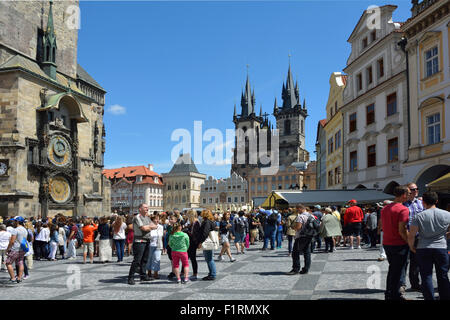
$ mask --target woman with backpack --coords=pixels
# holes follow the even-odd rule
[[[247,233],[248,227],[248,222],[246,218],[244,216],[244,211],[238,211],[238,217],[233,218],[232,231],[235,238],[234,241],[237,250],[237,254],[244,254],[245,242],[245,238]]]

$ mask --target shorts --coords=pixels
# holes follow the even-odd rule
[[[23,265],[24,255],[25,257],[25,252],[23,251],[15,251],[11,250],[7,255],[7,257],[5,263],[7,265],[11,265],[14,263],[17,265],[15,266],[19,266]]]
[[[220,235],[221,239],[220,243],[222,244],[227,243],[229,243],[229,236],[227,235],[229,235],[227,232],[226,234],[222,234]]]
[[[351,236],[360,236],[361,232],[361,223],[359,222],[355,223],[349,223],[348,226],[348,235]]]
[[[172,251],[171,256],[172,254],[172,265],[175,269],[179,268],[179,265],[180,259],[184,267],[189,267],[189,263],[188,256],[187,252],[184,252]]]
[[[89,253],[94,253],[94,243],[92,242],[90,243],[84,243],[83,246],[83,253],[88,253],[89,250]]]
[[[244,243],[245,239],[245,234],[235,233],[235,236],[234,243]]]

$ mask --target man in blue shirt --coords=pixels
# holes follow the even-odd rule
[[[407,184],[408,189],[410,190],[410,194],[407,201],[402,204],[409,209],[409,213],[408,230],[412,221],[416,215],[424,210],[424,207],[422,201],[418,199],[418,188],[416,184],[411,182]],[[419,267],[416,260],[416,254],[410,251],[409,256],[409,278],[412,290],[421,291],[421,287],[419,277]],[[406,277],[407,263],[404,270],[402,273],[402,287],[406,290],[406,283],[405,279]],[[416,234],[415,244],[417,245],[418,238]]]
[[[266,250],[268,246],[269,241],[270,239],[270,246],[271,246],[270,250],[275,250],[275,243],[277,228],[278,220],[278,216],[277,218],[277,222],[272,222],[272,220],[270,217],[272,213],[279,213],[275,210],[265,210],[261,208],[259,210],[260,213],[265,214],[264,235],[264,244],[262,250]]]

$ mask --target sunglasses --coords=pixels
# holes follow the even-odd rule
[[[417,191],[419,189],[417,188],[410,188],[411,191]]]

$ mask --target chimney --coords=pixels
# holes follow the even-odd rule
[[[153,164],[148,164],[148,169],[151,171],[153,171]]]

